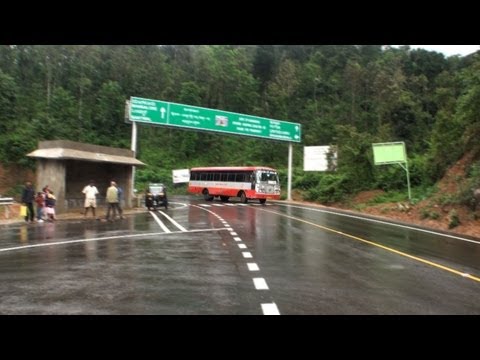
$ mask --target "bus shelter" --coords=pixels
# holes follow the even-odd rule
[[[26,155],[37,159],[35,191],[39,191],[47,184],[56,197],[56,212],[61,213],[72,209],[83,208],[84,196],[82,192],[83,188],[89,184],[90,180],[94,180],[99,192],[97,199],[97,206],[102,206],[105,202],[106,190],[113,179],[123,190],[123,207],[132,207],[133,190],[132,177],[133,166],[146,166],[143,162],[136,159],[132,150],[95,145],[63,140],[40,141],[38,149]]]

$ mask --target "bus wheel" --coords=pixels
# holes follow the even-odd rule
[[[206,188],[203,192],[205,202],[206,201],[212,201],[214,197],[210,195],[207,189]]]
[[[240,195],[240,199],[242,203],[246,204],[248,200],[246,196],[245,192],[242,191]]]
[[[259,199],[260,204],[265,204],[266,200],[267,199]]]
[[[228,202],[229,198],[228,196],[220,196],[222,202]]]

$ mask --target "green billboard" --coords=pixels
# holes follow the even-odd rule
[[[129,117],[130,121],[148,123],[154,125],[161,125],[232,134],[259,137],[274,140],[293,142],[301,142],[301,124],[230,112],[187,105],[141,98],[131,96],[129,108]]]
[[[390,142],[388,143],[372,143],[373,150],[374,160],[375,165],[392,164],[397,164],[401,166],[406,172],[407,179],[408,195],[409,200],[411,200],[411,191],[407,157],[406,155],[405,142]]]
[[[403,163],[407,161],[405,146],[404,142],[390,142],[388,143],[376,143],[372,144],[373,149],[374,161],[375,165],[387,164],[396,163],[402,162]]]

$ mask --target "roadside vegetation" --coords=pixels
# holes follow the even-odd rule
[[[480,186],[480,55],[475,54],[462,58],[419,49],[414,51],[407,46],[398,48],[376,45],[277,45],[231,46],[225,45],[183,46],[15,45],[0,47],[0,164],[5,168],[12,164],[34,170],[35,162],[24,155],[37,148],[38,141],[62,139],[130,149],[131,125],[124,120],[125,100],[132,96],[168,101],[302,123],[302,143],[294,145],[293,189],[305,200],[325,204],[348,204],[359,209],[384,203],[407,203],[405,171],[396,165],[378,166],[373,165],[372,143],[402,141],[406,143],[412,189],[412,201],[408,206],[422,206],[421,216],[430,219],[441,218],[443,210],[459,206],[469,210],[469,216],[475,217],[472,189]],[[259,139],[139,125],[137,157],[149,166],[136,172],[136,187],[141,192],[148,182],[164,182],[173,192],[181,193],[184,189],[171,183],[171,169],[218,165],[266,165],[278,168],[286,191],[288,144]],[[303,146],[334,145],[338,148],[338,165],[336,171],[321,173],[303,172]],[[462,170],[449,180],[456,187],[442,188],[438,184],[467,153]],[[377,190],[383,192],[365,203],[352,202],[357,194]],[[19,178],[17,184],[0,192],[8,194],[24,181]]]

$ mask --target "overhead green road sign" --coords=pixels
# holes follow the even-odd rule
[[[258,137],[291,142],[301,142],[301,124],[264,118],[260,117],[217,110],[174,103],[140,98],[131,96],[129,110],[129,118],[131,121],[176,127],[241,135]]]

